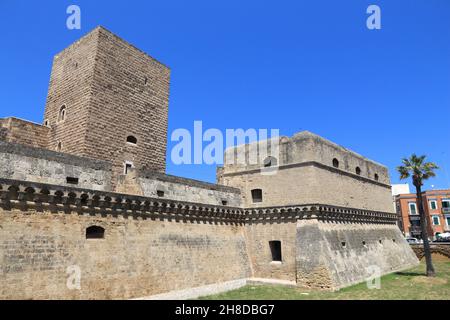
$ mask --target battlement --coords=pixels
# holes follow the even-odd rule
[[[109,214],[129,216],[135,219],[141,218],[162,219],[181,221],[225,222],[242,224],[292,222],[302,219],[316,219],[327,222],[387,224],[395,224],[397,220],[396,214],[317,204],[313,204],[259,208],[257,209],[215,205],[208,205],[203,203],[146,197],[134,195],[100,191],[73,187],[0,178],[0,206],[7,210],[16,209],[27,212],[31,210],[47,210],[54,213],[61,212],[72,212],[104,215]]]

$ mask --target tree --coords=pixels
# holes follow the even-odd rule
[[[419,156],[413,154],[408,158],[403,158],[402,161],[403,165],[396,167],[400,175],[400,179],[406,179],[412,176],[412,182],[416,189],[417,204],[420,216],[421,227],[421,231],[424,247],[424,254],[426,261],[426,274],[431,277],[436,275],[432,261],[429,241],[428,238],[428,230],[427,228],[428,222],[425,215],[422,198],[422,191],[423,181],[435,176],[434,170],[440,169],[434,162],[425,162],[426,157],[425,155]]]

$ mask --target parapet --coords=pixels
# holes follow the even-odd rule
[[[0,177],[2,178],[53,184],[64,186],[75,185],[79,187],[96,190],[111,191],[111,164],[107,162],[76,156],[28,146],[15,143],[0,142]]]
[[[169,175],[154,171],[146,170],[130,169],[127,175],[120,176],[117,187],[117,191],[131,194],[135,194],[150,197],[156,197],[162,199],[167,199],[181,201],[186,201],[213,205],[241,207],[241,195],[239,189],[222,185]]]
[[[315,164],[335,168],[350,174],[388,185],[390,184],[390,180],[387,167],[346,148],[332,142],[308,131],[303,131],[295,134],[291,138],[284,136],[265,141],[261,141],[232,148],[226,150],[225,163],[223,169],[219,172],[223,176],[236,175],[259,172],[261,168],[265,165],[269,157],[274,158],[276,165],[279,169],[290,168],[303,164]],[[245,159],[245,162],[235,160]],[[234,157],[229,156],[234,153]],[[228,161],[232,158],[232,162]]]

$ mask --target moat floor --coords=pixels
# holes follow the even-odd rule
[[[418,267],[402,272],[390,274],[381,278],[381,289],[368,289],[366,282],[346,288],[336,292],[330,292],[310,291],[304,289],[270,285],[250,285],[236,290],[217,295],[200,298],[201,299],[234,300],[319,300],[394,300],[398,299],[419,300],[437,300],[439,299],[450,300],[450,262],[446,261],[434,261],[434,265],[438,275],[434,278],[428,278],[424,276],[425,266],[424,261]]]

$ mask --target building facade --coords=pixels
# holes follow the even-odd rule
[[[429,237],[435,238],[439,234],[447,232],[450,232],[450,189],[445,190],[431,190],[422,192],[422,201],[427,221],[428,233]],[[421,224],[417,202],[417,198],[416,194],[408,193],[410,194],[400,194],[395,196],[395,202],[400,221],[400,228],[405,236],[415,237],[421,239]]]
[[[0,299],[94,299],[133,298],[220,284],[233,285],[257,278],[280,280],[303,287],[334,290],[362,281],[374,274],[368,266],[377,267],[376,274],[385,274],[417,265],[418,260],[399,230],[390,195],[390,181],[386,167],[309,132],[301,132],[290,138],[282,136],[280,152],[255,164],[248,162],[239,165],[225,161],[225,167],[217,169],[219,183],[215,184],[165,174],[168,105],[170,72],[167,67],[102,27],[98,27],[55,57],[43,123],[38,124],[11,117],[0,119]],[[238,148],[248,158],[252,154],[245,145]]]

